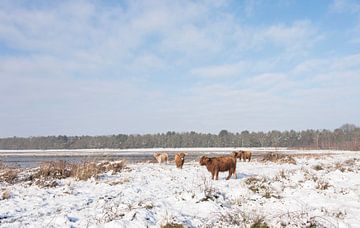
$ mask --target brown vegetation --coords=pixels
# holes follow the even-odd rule
[[[176,223],[166,223],[166,224],[161,226],[161,228],[183,228],[184,226],[184,225]]]
[[[3,191],[2,196],[2,200],[5,200],[10,198],[11,196],[10,192],[8,190],[4,190],[6,191]]]
[[[236,160],[233,156],[229,156],[217,157],[210,158],[206,156],[202,156],[199,162],[201,166],[206,166],[208,170],[212,175],[212,179],[214,179],[218,180],[218,176],[219,172],[229,171],[229,174],[226,179],[228,180],[234,174],[236,179],[237,179],[236,170]]]
[[[259,219],[258,217],[250,227],[251,228],[270,228],[270,226],[265,222],[263,218],[259,217]]]
[[[10,184],[14,183],[16,179],[17,178],[20,171],[16,169],[8,169],[4,170],[4,171],[0,173],[0,182],[6,182]]]
[[[114,173],[119,172],[125,167],[125,163],[123,161],[105,162],[97,162],[99,163],[91,162],[86,162],[78,164],[73,164],[63,161],[58,161],[56,162],[51,162],[43,163],[35,174],[33,174],[32,178],[47,179],[61,179],[69,177],[73,177],[79,180],[86,180],[92,177],[97,177],[101,173],[111,171]]]
[[[331,185],[326,181],[322,179],[318,179],[318,181],[316,183],[316,189],[320,190],[324,190],[328,189]]]
[[[20,171],[19,169],[12,167],[10,167],[1,162],[0,163],[0,182],[6,182],[12,184],[16,179],[17,178]]]
[[[245,183],[248,187],[248,189],[255,193],[260,194],[262,197],[267,198],[277,198],[277,199],[281,198],[281,197],[276,190],[271,187],[271,183],[273,180],[268,178],[264,176],[258,176],[260,177],[252,176],[254,177],[250,177],[245,180]]]
[[[294,158],[292,156],[288,155],[280,154],[271,152],[267,154],[266,154],[262,160],[264,162],[271,161],[269,162],[279,163],[283,163],[296,164],[296,162]]]

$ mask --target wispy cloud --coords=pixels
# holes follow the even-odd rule
[[[331,9],[336,12],[354,13],[359,13],[360,11],[360,4],[358,1],[354,0],[334,0],[330,8]]]
[[[240,75],[246,66],[247,64],[242,62],[238,62],[240,63],[232,64],[214,65],[196,68],[192,69],[190,73],[197,76],[206,77],[219,77],[236,76],[240,76]]]

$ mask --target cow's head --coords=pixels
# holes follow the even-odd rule
[[[206,156],[202,156],[200,159],[199,164],[200,162],[200,165],[204,166],[202,165],[206,165],[212,160],[210,158]]]

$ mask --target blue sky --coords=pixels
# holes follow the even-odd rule
[[[88,135],[150,133],[172,131],[192,131],[217,133],[222,129],[236,132],[244,130],[258,131],[319,128],[334,129],[344,123],[360,124],[360,2],[350,0],[320,1],[268,1],[264,0],[242,1],[90,1],[21,1],[3,0],[0,4],[0,137],[51,135]]]

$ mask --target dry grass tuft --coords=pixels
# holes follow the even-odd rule
[[[103,162],[96,163],[94,162],[86,162],[78,164],[73,164],[63,161],[58,161],[56,162],[49,162],[41,164],[39,170],[31,177],[33,178],[49,180],[50,179],[63,179],[69,177],[73,177],[78,180],[87,180],[92,177],[97,178],[99,174],[110,171],[112,171],[112,174],[119,172],[125,167],[125,161]]]
[[[253,223],[250,227],[251,228],[269,228],[269,226],[264,220],[264,218],[260,217],[259,217],[255,219]]]
[[[277,175],[276,175],[274,179],[280,181],[282,179],[288,179],[289,178],[285,170],[283,170],[283,169],[279,171]]]
[[[208,181],[205,177],[203,180],[203,187],[204,197],[198,201],[197,202],[197,203],[212,200],[214,200],[220,197],[220,195],[219,191],[214,188],[211,181]]]
[[[43,163],[41,164],[39,169],[38,172],[33,175],[34,178],[51,179],[61,179],[65,178],[70,177],[71,171],[69,163],[68,163],[64,161],[59,161],[55,162],[49,162]]]
[[[105,162],[101,162],[97,163],[91,162],[90,163],[86,162],[82,164],[77,165],[73,165],[72,170],[72,176],[79,180],[86,180],[92,177],[93,177],[97,178],[99,174],[106,172],[112,171],[112,174],[119,172],[125,167],[125,163],[123,161],[111,162],[107,161]]]
[[[331,186],[327,181],[320,179],[316,182],[316,189],[321,190],[325,190],[327,189]]]
[[[207,225],[203,227],[242,227],[263,228],[269,228],[264,219],[265,217],[253,213],[249,214],[247,214],[243,211],[239,209],[236,209],[232,211],[228,211],[224,213],[219,213],[219,216],[215,217],[213,221],[210,220],[210,223],[206,224]]]
[[[0,171],[4,169],[8,168],[1,160],[0,163]]]
[[[161,225],[161,228],[184,228],[184,225],[176,223],[168,223],[164,225]]]
[[[123,178],[123,179],[111,181],[106,181],[105,183],[109,184],[111,186],[122,184],[130,182],[130,179],[128,178]]]
[[[330,157],[334,154],[329,153],[325,153],[317,154],[312,153],[308,154],[296,154],[292,155],[292,157],[301,158],[308,158],[306,159],[314,158],[312,159],[318,160],[324,157]]]
[[[114,220],[119,219],[125,216],[125,215],[124,211],[120,208],[118,203],[114,203],[116,204],[109,204],[105,205],[101,214],[101,217],[96,218],[96,223],[98,224],[102,224],[110,222]]]
[[[16,180],[18,176],[19,172],[20,174],[20,169],[14,168],[16,167],[10,167],[5,164],[4,163],[0,161],[0,182],[6,182],[10,184],[13,184]]]
[[[250,177],[245,180],[245,184],[247,185],[249,189],[255,193],[260,194],[262,197],[269,198],[273,197],[278,199],[281,198],[279,194],[271,187],[271,180],[263,176],[264,177]]]
[[[10,184],[13,184],[18,176],[18,175],[20,171],[16,169],[5,169],[3,173],[2,171],[0,174],[0,182],[6,182]]]
[[[358,171],[360,170],[359,165],[359,159],[353,158],[354,159],[349,159],[342,162],[339,162],[335,164],[334,168],[341,171],[342,172],[351,172]]]
[[[250,222],[250,218],[243,213],[235,212],[229,212],[225,213],[221,213],[221,214],[218,220],[224,227],[224,225],[229,226],[234,226],[239,227],[243,226],[243,227],[248,223]]]
[[[268,153],[267,153],[262,160],[264,162],[268,162],[268,161],[276,163],[283,163],[296,164],[296,162],[294,158],[292,156],[288,155],[281,154],[272,152]]]
[[[313,169],[317,171],[319,171],[324,169],[322,165],[320,164],[318,164],[314,166],[313,165]]]
[[[10,198],[11,196],[10,192],[8,190],[4,190],[6,191],[3,191],[2,196],[2,200],[5,200]]]

